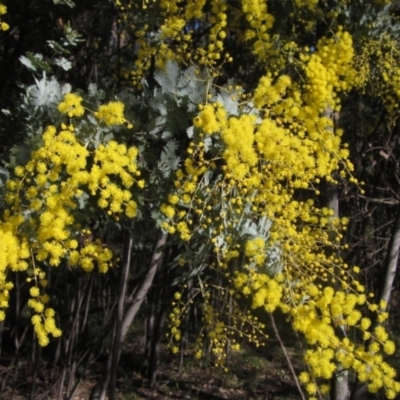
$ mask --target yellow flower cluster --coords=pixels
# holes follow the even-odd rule
[[[221,289],[217,287],[211,287],[207,284],[200,281],[201,290],[197,294],[203,291],[202,318],[203,325],[202,330],[203,334],[197,339],[194,354],[195,358],[200,359],[203,353],[204,342],[207,342],[213,354],[215,362],[215,366],[222,366],[226,370],[225,364],[226,360],[226,351],[227,347],[234,351],[239,351],[241,347],[237,340],[238,336],[236,332],[240,332],[240,336],[246,336],[248,340],[259,346],[264,344],[261,340],[268,337],[262,332],[265,326],[249,314],[242,314],[239,309],[231,310],[232,314],[232,319],[227,323],[222,321],[219,314],[220,311],[216,311],[216,307],[210,303],[211,298],[210,291],[218,292]],[[181,293],[175,293],[174,299],[179,301],[173,302],[174,308],[169,316],[171,333],[170,342],[170,347],[173,353],[180,351],[174,342],[178,342],[182,339],[180,330],[181,318],[187,310],[187,305],[193,302],[193,298],[185,305],[181,299]]]
[[[261,265],[264,263],[266,258],[265,249],[266,244],[264,239],[260,237],[256,237],[255,239],[249,240],[245,243],[245,255],[255,262],[256,264]]]
[[[389,354],[394,351],[394,345],[381,330],[371,331],[369,319],[362,317],[360,308],[364,303],[374,311],[376,306],[367,303],[362,285],[354,279],[348,267],[334,251],[339,249],[346,220],[332,217],[332,210],[317,208],[312,200],[299,200],[296,189],[309,190],[318,195],[321,181],[332,181],[334,171],[344,177],[352,171],[346,145],[341,143],[342,131],[334,127],[332,119],[323,115],[340,108],[340,96],[356,86],[362,87],[365,83],[355,72],[353,37],[340,27],[328,37],[321,38],[314,49],[300,47],[296,42],[296,33],[294,28],[292,41],[270,37],[274,19],[263,0],[241,0],[241,9],[221,0],[211,3],[205,12],[206,2],[163,0],[159,3],[162,11],[159,22],[164,42],[157,49],[147,37],[153,26],[145,26],[137,33],[139,49],[137,62],[138,76],[150,66],[153,55],[157,66],[163,66],[168,58],[182,62],[188,58],[198,63],[216,67],[223,53],[226,38],[251,42],[257,59],[269,67],[275,58],[281,68],[268,70],[287,72],[266,74],[258,82],[251,103],[239,105],[239,114],[231,117],[220,103],[210,103],[203,105],[194,121],[194,137],[189,144],[182,168],[177,171],[173,189],[165,198],[159,210],[163,216],[162,228],[186,241],[200,238],[213,249],[210,259],[212,273],[221,275],[227,290],[249,296],[253,308],[263,308],[270,313],[278,308],[289,314],[295,328],[304,335],[310,347],[305,357],[311,372],[301,376],[311,397],[317,392],[316,379],[329,379],[340,364],[345,364],[342,354],[349,355],[357,361],[350,366],[359,374],[368,363],[357,351],[376,354],[376,362],[382,371],[386,368],[376,347]],[[218,318],[210,302],[205,301],[204,320],[209,339],[215,347],[215,357],[221,361],[219,350],[227,340],[223,335],[233,326]],[[257,237],[243,242],[238,226],[250,214],[253,222],[266,218],[273,222],[267,240]],[[350,348],[336,333],[337,326],[358,331],[364,340],[373,339],[373,348]],[[271,246],[279,248],[282,273],[271,277],[265,271],[269,264],[268,250]],[[381,75],[382,80],[392,83],[392,96],[398,88],[396,64],[388,61]],[[316,15],[318,2],[314,0],[295,0],[293,4],[301,15]],[[203,28],[204,41],[194,49],[192,18]],[[178,320],[182,309],[176,309],[171,315],[173,334],[180,339]],[[307,31],[315,28],[315,20],[296,21]],[[367,377],[373,391],[378,384],[378,372]],[[398,389],[392,379],[383,384],[387,391]],[[303,80],[295,81],[293,70],[302,73]],[[246,263],[237,275],[227,271],[238,270],[240,262]],[[256,108],[255,115],[248,115],[248,110],[253,104]],[[334,255],[328,255],[322,250],[328,246]],[[380,322],[387,317],[381,312],[376,319]],[[247,28],[238,31],[244,20]],[[336,8],[327,18],[334,18]],[[325,394],[329,386],[322,386]]]
[[[112,101],[107,104],[101,105],[95,115],[99,120],[104,122],[108,126],[117,125],[121,125],[128,121],[124,117],[124,103],[117,101]]]
[[[373,393],[384,387],[386,398],[393,400],[400,391],[400,383],[395,380],[396,374],[396,370],[383,361],[382,355],[379,354],[380,346],[378,342],[372,342],[367,350],[361,346],[355,346],[348,338],[344,338],[341,343],[340,348],[337,352],[336,357],[344,368],[351,368],[355,370],[360,381],[368,383],[368,390]],[[379,336],[383,339],[387,337],[387,333],[385,332],[383,327],[378,327]],[[394,345],[391,341],[389,345],[390,351],[394,351]],[[384,333],[384,337],[380,336]]]
[[[262,307],[268,312],[272,312],[279,306],[282,299],[283,292],[282,281],[282,276],[278,274],[276,277],[272,278],[263,273],[258,273],[253,270],[248,268],[246,273],[236,273],[234,280],[234,287],[247,296],[251,294],[252,302],[252,308],[254,309]]]
[[[54,337],[59,337],[62,333],[60,329],[56,327],[54,316],[55,316],[55,311],[51,308],[46,308],[41,315],[36,314],[32,318],[32,324],[37,337],[40,346],[46,346],[49,342],[48,334],[50,334]]]
[[[211,66],[220,61],[231,61],[229,54],[222,55],[224,51],[224,41],[227,36],[226,28],[228,23],[227,10],[228,6],[225,0],[214,1],[210,6],[210,10],[205,11],[206,0],[181,2],[174,0],[160,0],[159,5],[158,25],[161,33],[161,43],[155,45],[149,41],[149,31],[153,29],[153,24],[145,24],[139,27],[129,21],[130,13],[124,13],[127,23],[132,29],[132,35],[137,38],[136,44],[138,48],[136,61],[134,63],[134,70],[130,72],[134,83],[140,86],[140,81],[144,74],[152,65],[151,60],[154,59],[157,68],[164,68],[168,60],[183,62],[193,59],[202,64]],[[132,0],[125,1],[113,0],[121,10],[133,9],[138,10],[138,4]],[[209,26],[207,33],[208,39],[202,43],[193,43],[193,39],[204,26]],[[143,2],[143,8],[147,10],[147,5]]]
[[[61,113],[66,114],[70,117],[80,117],[84,115],[85,110],[83,106],[81,104],[83,100],[82,97],[79,96],[73,93],[66,93],[63,100],[58,106],[58,109]]]
[[[317,285],[311,284],[306,287],[307,299],[300,303],[290,311],[293,321],[293,329],[303,333],[308,343],[315,347],[306,351],[305,359],[310,370],[310,374],[302,373],[300,379],[306,386],[308,393],[315,394],[310,390],[309,381],[320,378],[325,379],[330,379],[336,370],[338,363],[345,369],[351,368],[355,370],[360,380],[369,382],[368,387],[370,391],[375,392],[383,386],[389,399],[393,398],[400,388],[400,383],[395,381],[395,371],[382,360],[381,349],[387,354],[393,354],[395,350],[394,342],[388,339],[387,331],[380,324],[371,333],[369,329],[371,325],[371,320],[365,318],[357,308],[367,303],[367,298],[362,292],[336,291],[328,285],[322,291]],[[340,339],[335,332],[335,326],[348,327],[354,327],[363,333],[363,339],[366,344],[357,346],[351,342],[348,338]],[[387,313],[381,313],[376,305],[369,304],[370,310],[377,310],[380,316]]]
[[[260,156],[272,163],[269,168],[274,169],[280,180],[285,175],[290,175],[291,184],[296,188],[308,187],[311,182],[322,177],[330,180],[330,171],[337,170],[341,163],[349,172],[353,170],[352,164],[347,160],[349,153],[345,145],[341,145],[341,137],[343,132],[339,129],[334,130],[332,120],[319,114],[318,110],[304,105],[297,90],[294,91],[282,100],[277,100],[283,91],[282,87],[291,83],[289,78],[279,79],[275,85],[269,86],[269,77],[262,77],[256,90],[255,101],[256,105],[261,108],[266,106],[271,108],[264,108],[266,115],[257,128],[254,137]],[[296,174],[292,174],[293,168],[300,168]],[[282,162],[288,168],[280,168]],[[274,105],[273,101],[278,101]]]
[[[134,147],[127,149],[125,145],[111,141],[105,145],[101,145],[94,151],[94,164],[88,176],[88,187],[92,195],[99,193],[100,197],[97,204],[104,209],[108,209],[108,215],[121,213],[125,206],[125,214],[131,218],[136,216],[137,208],[137,204],[132,198],[132,194],[128,189],[135,183],[140,188],[144,188],[144,180],[137,180],[141,172],[137,170],[136,161],[138,150]],[[120,184],[113,183],[109,176],[120,178]]]
[[[9,303],[9,292],[13,287],[13,283],[6,280],[8,269],[15,271],[25,271],[28,267],[28,262],[26,261],[30,256],[29,248],[26,239],[20,240],[17,235],[17,230],[22,218],[13,216],[15,217],[10,217],[6,223],[0,223],[0,321],[5,320],[5,314],[4,310],[8,308]]]
[[[211,11],[211,17],[208,19],[211,24],[211,28],[209,34],[209,43],[207,48],[205,52],[199,60],[200,64],[206,64],[212,65],[216,64],[216,61],[222,58],[221,55],[224,48],[224,40],[227,36],[227,33],[225,29],[227,26],[227,9],[228,7],[225,0],[217,0],[212,2]],[[225,54],[225,58],[229,57],[229,54]]]
[[[188,155],[192,155],[194,151],[202,161],[202,165],[199,169],[193,168],[193,164],[190,158],[185,159],[185,172],[181,170],[177,170],[175,183],[176,192],[170,193],[168,197],[168,203],[163,203],[160,208],[161,213],[166,217],[161,226],[164,230],[170,233],[179,235],[180,239],[184,241],[189,241],[192,236],[191,228],[193,220],[190,214],[191,205],[196,208],[196,214],[203,220],[204,204],[198,199],[194,204],[192,198],[196,197],[200,188],[198,180],[198,176],[204,174],[207,170],[207,162],[204,158],[204,143],[199,144],[198,148],[194,143],[190,143],[188,150]]]
[[[272,27],[275,19],[273,15],[268,14],[266,1],[261,0],[243,0],[241,1],[243,13],[250,27],[244,32],[244,40],[254,40],[253,51],[260,61],[265,61],[268,57],[271,46],[271,38],[268,32]]]
[[[353,279],[346,264],[338,257],[326,255],[320,248],[325,245],[335,249],[338,245],[330,239],[333,231],[339,242],[347,221],[332,218],[332,210],[315,207],[313,200],[299,201],[295,199],[295,188],[312,188],[322,178],[328,179],[341,163],[351,169],[351,164],[346,161],[349,152],[341,144],[341,131],[334,131],[330,120],[323,116],[310,118],[311,113],[299,113],[296,118],[288,116],[279,124],[277,114],[283,119],[284,111],[277,110],[289,92],[293,99],[297,89],[286,76],[274,81],[283,99],[268,100],[259,95],[259,104],[265,111],[264,119],[257,119],[251,115],[229,116],[221,104],[208,104],[202,107],[194,122],[197,137],[189,144],[183,168],[176,173],[175,190],[160,208],[166,219],[162,227],[172,234],[177,230],[178,222],[183,221],[189,230],[186,240],[202,232],[214,246],[216,260],[214,268],[223,270],[224,276],[230,276],[228,265],[232,266],[240,260],[240,252],[256,265],[242,265],[244,271],[231,275],[231,291],[250,297],[252,309],[262,308],[269,312],[279,308],[290,316],[294,328],[304,335],[310,347],[305,359],[311,371],[311,379],[305,387],[311,396],[317,389],[315,379],[329,379],[342,361],[343,343],[335,331],[336,326],[359,330],[366,341],[371,336],[388,353],[394,351],[394,345],[382,333],[379,340],[374,332],[370,332],[367,319],[363,318],[359,307],[367,303],[363,286]],[[252,209],[253,216],[268,217],[272,222],[268,242],[259,236],[246,241],[241,248],[238,244],[238,238],[233,232],[245,209]],[[268,262],[265,249],[277,245],[281,251],[282,273],[272,277],[265,273],[264,264]],[[216,359],[222,355],[217,350],[224,341],[219,335],[220,327],[211,307],[208,312],[210,338],[216,347]],[[221,146],[206,151],[204,141],[211,139]],[[214,175],[215,183],[210,187],[205,179],[206,172]],[[298,121],[295,135],[289,122]],[[333,288],[329,285],[338,282],[343,290]],[[382,322],[387,315],[380,313],[377,319]],[[387,388],[397,387],[394,381]],[[364,366],[366,361],[356,357]],[[225,324],[223,328],[229,331],[229,326]],[[368,305],[374,311],[375,305]],[[221,236],[225,245],[221,245]],[[301,104],[302,98],[296,99]]]
[[[176,341],[180,341],[181,339],[181,330],[180,332],[181,319],[182,309],[183,311],[184,307],[182,308],[175,306],[169,316],[170,321],[170,325],[172,337],[172,339]]]
[[[13,288],[13,282],[9,282],[5,283],[4,280],[1,284],[0,289],[0,322],[4,320],[5,318],[5,312],[4,310],[8,308],[9,304],[9,293],[12,288]],[[2,272],[1,278],[3,279],[5,278]]]
[[[300,7],[305,7],[311,10],[314,10],[316,7],[319,1],[320,0],[295,0],[295,3],[297,7],[302,8]]]
[[[124,103],[117,101],[112,101],[106,104],[100,105],[98,109],[94,114],[98,120],[104,122],[108,126],[121,125],[127,122],[124,116]],[[64,95],[63,101],[58,104],[58,109],[62,114],[66,114],[70,117],[81,117],[85,114],[85,109],[82,105],[83,98],[75,93],[68,93]],[[130,123],[128,127],[133,127]]]
[[[161,26],[161,30],[163,34],[163,37],[166,38],[175,37],[181,33],[186,23],[184,19],[177,16],[171,16],[164,21],[164,25]]]
[[[44,346],[48,345],[49,341],[48,337],[50,334],[54,337],[58,337],[62,334],[61,330],[57,328],[54,316],[55,316],[55,311],[51,308],[45,308],[50,299],[46,294],[41,295],[41,291],[38,286],[40,285],[44,290],[48,283],[45,277],[45,273],[38,268],[33,268],[33,278],[27,278],[27,282],[34,281],[35,285],[31,287],[30,292],[31,298],[28,302],[28,306],[34,310],[36,314],[32,316],[31,321],[38,340],[39,345]]]
[[[29,221],[37,233],[36,243],[34,247],[39,261],[47,260],[53,266],[59,265],[62,259],[69,256],[71,265],[79,265],[89,272],[93,268],[92,261],[96,260],[102,273],[107,270],[111,255],[109,249],[102,247],[100,243],[93,243],[81,249],[80,258],[77,254],[78,241],[71,237],[75,223],[72,211],[76,206],[78,200],[84,193],[84,185],[92,196],[99,195],[98,205],[107,210],[109,215],[124,213],[129,217],[135,217],[137,206],[129,189],[134,183],[138,174],[136,163],[137,148],[127,149],[125,145],[119,145],[113,141],[98,147],[92,154],[77,140],[72,126],[63,125],[60,131],[50,125],[43,134],[43,147],[33,153],[32,158],[25,167],[17,167],[15,174],[22,178],[20,182],[10,180],[7,184],[9,191],[6,198],[13,212],[21,212],[26,207],[36,213],[37,217]],[[111,181],[111,177],[120,178],[122,188]],[[93,157],[93,162],[89,170],[87,163],[88,157]],[[21,204],[21,199],[26,196],[26,204]],[[140,181],[137,185],[143,187],[144,182]],[[23,184],[26,191],[22,192]]]
[[[3,220],[0,224],[0,319],[4,319],[4,310],[8,305],[8,293],[12,285],[6,282],[7,271],[25,271],[28,267],[28,258],[33,262],[45,263],[54,267],[59,266],[63,260],[67,260],[70,266],[79,266],[89,273],[97,266],[100,272],[106,272],[111,264],[112,252],[99,239],[93,238],[90,231],[82,228],[75,218],[74,213],[80,201],[90,201],[90,195],[94,197],[99,207],[117,219],[123,213],[130,218],[136,217],[137,203],[133,200],[131,189],[135,183],[140,188],[144,188],[144,180],[136,180],[140,175],[136,162],[138,151],[135,147],[128,148],[124,145],[111,141],[91,151],[77,139],[74,126],[62,124],[59,130],[53,125],[48,125],[42,136],[42,146],[37,150],[32,152],[31,158],[25,166],[17,166],[14,172],[15,178],[7,181],[6,186],[8,190],[5,199],[8,206],[3,215]],[[52,312],[45,308],[48,299],[36,285],[30,289],[31,298],[27,304],[37,312],[32,320],[40,345],[48,344],[48,335],[58,336],[62,333],[56,328]],[[83,115],[80,96],[66,95],[59,107],[60,112],[73,116]],[[34,270],[35,278],[44,288],[46,284],[44,271],[35,266]],[[103,114],[106,122],[121,117],[122,109],[116,114]]]
[[[195,117],[193,123],[196,128],[201,128],[203,132],[208,135],[219,132],[222,128],[226,127],[227,123],[227,114],[223,106],[219,103],[214,103],[212,104],[208,104],[204,106],[200,106],[201,111],[198,116]]]
[[[362,52],[357,59],[357,69],[359,73],[357,76],[357,85],[361,87],[367,87],[369,92],[382,100],[386,108],[393,117],[398,116],[400,92],[400,52],[398,48],[397,41],[388,34],[383,34],[377,39],[367,41],[362,48]]]
[[[281,75],[273,85],[272,81],[272,77],[270,73],[261,78],[257,87],[255,91],[253,101],[255,106],[260,109],[266,106],[270,108],[278,103],[280,103],[285,95],[288,88],[292,82],[290,77],[286,75]],[[283,103],[286,110],[286,112],[294,113],[291,109],[289,112],[290,107],[286,107],[286,103]],[[296,100],[297,104],[300,101],[298,94]],[[298,111],[294,116],[298,115]]]
[[[233,117],[229,119],[226,129],[222,129],[221,136],[226,147],[223,153],[223,157],[226,163],[227,168],[235,177],[235,179],[240,180],[248,176],[252,168],[256,165],[259,160],[257,153],[254,147],[254,142],[255,138],[254,129],[256,120],[256,116],[252,115],[242,115],[238,118]]]
[[[300,57],[305,63],[304,69],[307,80],[305,87],[306,93],[304,97],[306,104],[319,112],[326,110],[327,108],[338,109],[340,100],[337,96],[339,92],[348,91],[353,85],[356,72],[353,65],[354,52],[351,34],[340,29],[333,38],[321,38],[317,44],[317,49],[313,54],[303,53]]]
[[[7,31],[9,29],[9,25],[0,18],[0,31]],[[0,3],[0,16],[5,15],[7,12],[7,8],[4,4]]]
[[[315,238],[309,235],[309,228],[305,227],[299,232],[297,225],[299,219],[315,225],[328,226],[330,219],[330,210],[316,210],[312,201],[304,202],[295,201],[292,197],[294,188],[307,188],[321,177],[329,179],[330,175],[348,155],[347,150],[340,147],[340,132],[332,132],[330,119],[322,117],[304,126],[310,137],[295,136],[283,125],[279,126],[275,119],[265,118],[258,123],[253,115],[244,115],[229,117],[220,103],[204,105],[193,123],[200,133],[200,140],[189,144],[183,170],[178,171],[175,183],[176,192],[169,195],[169,204],[164,203],[160,208],[167,220],[163,224],[163,229],[175,234],[177,227],[185,226],[185,239],[191,238],[186,231],[193,221],[189,213],[194,212],[200,229],[210,229],[212,243],[218,243],[217,236],[224,235],[235,222],[248,204],[252,210],[262,216],[266,216],[275,222],[274,231],[270,233],[271,243],[282,241],[289,257],[295,256],[298,249],[305,245],[304,249],[316,246],[318,241],[328,241],[328,235],[322,231]],[[220,136],[225,147],[218,154],[212,154],[213,162],[205,153],[203,138],[210,135]],[[222,178],[212,189],[203,182],[205,172],[223,173]],[[304,250],[308,265],[313,263],[308,259],[310,251]],[[229,200],[221,204],[215,201],[220,197]],[[256,257],[261,261],[266,256],[260,253]],[[223,161],[222,168],[216,163],[217,159]],[[177,225],[179,221],[184,221],[182,225]],[[280,182],[286,182],[285,188]],[[338,220],[337,227],[342,224]]]

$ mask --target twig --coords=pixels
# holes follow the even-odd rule
[[[297,388],[302,399],[302,400],[306,400],[306,399],[302,391],[300,384],[298,380],[289,356],[287,352],[283,342],[280,337],[278,330],[276,326],[274,318],[272,313],[269,313],[273,329],[277,339],[281,347],[285,357],[288,365],[296,384]]]

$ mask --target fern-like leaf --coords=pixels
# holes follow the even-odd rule
[[[159,169],[161,170],[164,177],[168,178],[172,172],[179,168],[180,162],[181,161],[180,157],[176,155],[176,152],[179,147],[179,143],[175,140],[169,140],[164,147],[163,152],[162,150],[161,158],[158,164]]]

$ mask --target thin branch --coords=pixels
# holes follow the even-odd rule
[[[269,314],[274,332],[277,339],[280,345],[286,359],[288,365],[293,377],[302,400],[306,400],[306,399],[301,388],[301,386],[298,380],[289,356],[284,345],[283,341],[282,341],[275,323],[275,321],[272,313],[269,313]]]
[[[370,202],[374,203],[390,205],[395,205],[399,204],[399,200],[392,198],[385,198],[381,199],[377,198],[372,198],[365,196],[359,194],[358,197],[362,198]]]

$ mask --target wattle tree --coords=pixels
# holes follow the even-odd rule
[[[115,303],[108,317],[113,332],[107,371],[100,385],[100,398],[114,398],[119,357],[128,331],[152,285],[165,274],[163,294],[172,308],[162,308],[154,328],[159,338],[148,347],[150,381],[156,380],[160,336],[168,319],[169,349],[174,353],[181,351],[189,312],[198,308],[198,337],[193,345],[195,358],[211,357],[218,366],[226,369],[229,352],[240,350],[243,336],[259,347],[267,342],[266,325],[275,325],[274,315],[284,316],[305,341],[304,371],[294,378],[302,398],[343,400],[361,395],[364,385],[372,393],[382,390],[387,398],[395,398],[400,391],[395,369],[384,359],[396,351],[385,325],[393,280],[384,279],[385,288],[380,296],[370,293],[360,277],[360,267],[346,263],[346,231],[351,215],[341,215],[338,205],[340,187],[364,195],[364,183],[357,180],[346,139],[351,134],[343,122],[349,119],[355,99],[368,98],[378,103],[392,127],[397,123],[400,80],[398,49],[397,6],[387,1],[302,1],[220,0],[212,1],[132,0],[98,1],[99,9],[108,9],[111,16],[102,32],[86,43],[96,54],[84,87],[80,74],[85,36],[79,29],[93,9],[64,0],[51,5],[61,16],[54,21],[59,37],[43,37],[43,54],[26,49],[19,56],[21,85],[3,106],[1,137],[6,137],[14,118],[20,124],[13,144],[3,150],[4,161],[1,169],[0,270],[0,321],[15,323],[15,312],[8,307],[18,298],[16,315],[24,313],[26,326],[31,323],[39,346],[62,340],[65,328],[76,347],[88,321],[92,286],[85,287],[75,315],[83,314],[78,332],[56,315],[66,293],[57,290],[57,280],[90,280],[92,275],[112,274],[116,276]],[[0,5],[0,38],[16,39],[21,22],[21,2]],[[397,264],[398,246],[391,247],[392,278]],[[133,265],[141,267],[132,285]],[[96,57],[106,59],[107,65],[97,65]],[[68,382],[66,396],[73,390]],[[38,8],[47,1],[36,1]]]

